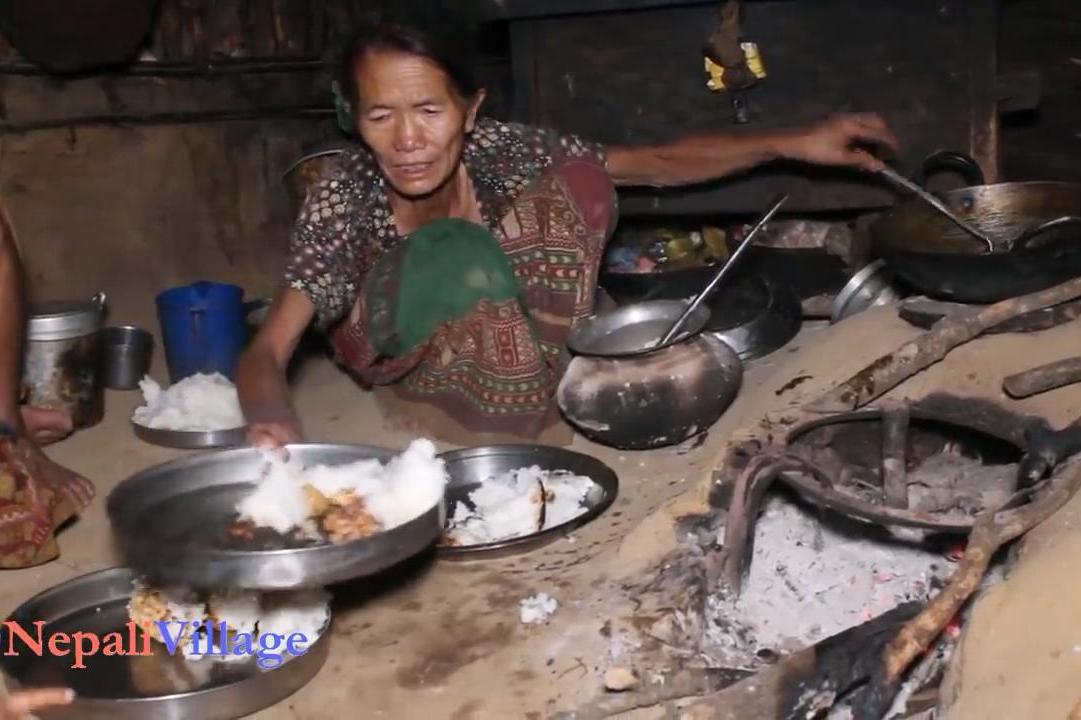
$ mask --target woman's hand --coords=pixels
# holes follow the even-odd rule
[[[74,692],[69,689],[61,688],[43,688],[13,692],[0,700],[0,720],[24,720],[32,713],[45,708],[70,704],[74,698]]]
[[[782,153],[785,157],[821,165],[852,166],[874,172],[879,170],[885,165],[872,151],[895,153],[898,147],[898,141],[880,116],[872,113],[837,116],[813,126],[790,137]]]
[[[282,291],[272,304],[263,325],[239,361],[236,380],[240,404],[248,424],[247,441],[254,446],[275,449],[302,439],[302,434],[290,401],[285,369],[302,335],[315,313],[314,304],[300,291],[290,288]]]
[[[608,172],[617,186],[674,187],[713,180],[779,159],[789,159],[823,165],[853,166],[874,172],[882,168],[883,164],[875,152],[896,152],[898,141],[878,114],[852,114],[838,116],[804,129],[761,133],[715,133],[686,137],[663,145],[634,147],[609,147],[606,151]]]
[[[301,441],[303,438],[298,424],[291,420],[275,420],[262,422],[253,422],[248,425],[247,432],[247,440],[252,446],[275,450],[279,449],[285,445]]]

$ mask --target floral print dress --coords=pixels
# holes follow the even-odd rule
[[[523,291],[523,304],[481,302],[473,312],[440,328],[427,342],[401,358],[380,357],[367,338],[366,283],[387,281],[369,273],[381,254],[406,241],[397,231],[389,202],[387,184],[369,151],[363,148],[347,151],[309,188],[289,246],[285,276],[288,287],[304,292],[314,305],[317,327],[329,333],[338,360],[367,386],[385,386],[391,391],[380,395],[393,411],[405,413],[438,438],[461,442],[474,441],[480,436],[535,439],[559,423],[552,398],[566,361],[564,341],[573,320],[591,313],[601,255],[615,219],[615,192],[604,168],[602,147],[543,129],[482,119],[465,141],[462,160],[472,181],[483,220],[506,252]]]

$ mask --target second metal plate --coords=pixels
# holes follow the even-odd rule
[[[596,484],[587,495],[584,513],[559,525],[522,536],[483,544],[460,546],[439,545],[438,552],[442,557],[458,559],[474,559],[502,557],[535,549],[560,538],[595,519],[609,507],[618,494],[618,479],[616,473],[604,463],[594,457],[562,448],[534,445],[496,445],[453,451],[442,454],[448,471],[447,502],[448,514],[452,513],[457,502],[462,502],[471,507],[468,495],[481,486],[484,481],[512,470],[536,465],[546,471],[566,471],[588,477]]]

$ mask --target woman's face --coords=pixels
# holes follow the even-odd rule
[[[372,151],[383,173],[395,191],[404,197],[415,198],[430,195],[444,185],[457,169],[460,160],[465,134],[472,131],[483,92],[470,101],[460,97],[451,79],[438,65],[421,56],[391,51],[374,51],[360,58],[355,68],[359,100],[357,119],[359,132]]]

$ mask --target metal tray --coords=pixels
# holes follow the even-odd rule
[[[292,657],[274,669],[260,670],[253,659],[224,663],[206,659],[188,662],[181,656],[170,656],[160,644],[151,642],[152,656],[85,655],[85,669],[72,669],[73,656],[53,656],[46,651],[40,658],[15,639],[15,647],[27,650],[16,656],[0,656],[0,667],[13,686],[26,687],[64,686],[73,689],[78,695],[71,705],[36,712],[44,720],[144,720],[149,717],[158,720],[234,720],[274,705],[306,685],[318,673],[327,658],[329,643],[329,625],[303,655]],[[101,634],[119,631],[127,638],[128,606],[134,573],[124,568],[113,568],[80,576],[39,594],[22,604],[10,617],[34,633],[33,622],[44,621],[43,636],[48,637],[51,632],[93,632]],[[7,650],[9,641],[6,628],[0,627],[0,644]]]
[[[215,540],[233,520],[236,503],[253,489],[263,466],[262,454],[254,448],[235,448],[187,457],[145,470],[122,482],[109,496],[107,506],[114,533],[128,565],[159,584],[178,584],[198,588],[239,588],[269,590],[321,586],[376,573],[422,552],[439,538],[445,522],[445,504],[441,502],[411,521],[371,537],[342,544],[328,543],[289,549],[254,550],[223,549]],[[306,465],[346,463],[373,457],[385,462],[396,454],[393,450],[359,445],[299,444],[286,446],[289,453]]]
[[[243,446],[245,442],[246,428],[242,427],[233,429],[201,432],[195,431],[180,431],[151,428],[132,421],[134,432],[138,438],[148,443],[160,446],[178,449],[207,449]]]
[[[564,470],[590,477],[597,486],[587,496],[587,509],[583,514],[562,524],[523,536],[489,543],[461,546],[438,546],[438,555],[450,559],[474,559],[503,557],[536,549],[562,537],[596,518],[610,506],[618,494],[618,478],[615,472],[603,462],[591,456],[561,448],[533,445],[495,445],[447,452],[441,455],[446,463],[449,479],[446,496],[448,515],[459,500],[471,506],[468,495],[488,479],[514,469],[536,465],[546,470]]]

